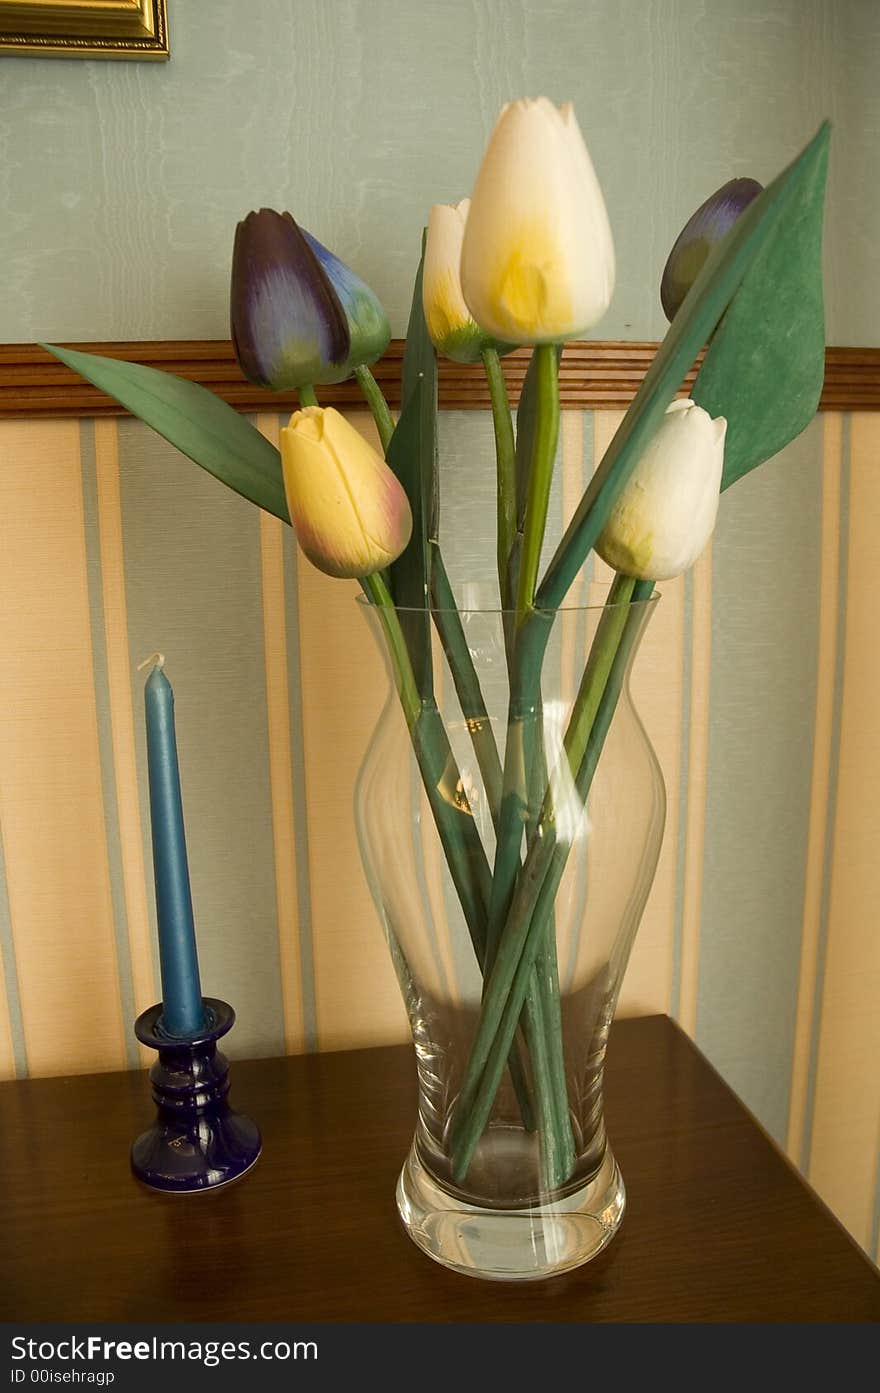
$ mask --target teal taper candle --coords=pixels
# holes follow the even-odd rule
[[[181,1038],[198,1034],[205,1027],[205,1013],[202,1001],[185,838],[175,730],[173,689],[164,673],[164,657],[159,653],[149,660],[154,664],[144,686],[153,856],[163,1003],[160,1025],[168,1035]]]

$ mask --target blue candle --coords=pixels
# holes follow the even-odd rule
[[[197,1034],[205,1025],[196,945],[175,734],[173,690],[163,671],[164,657],[158,653],[148,661],[155,663],[144,685],[153,855],[163,1003],[161,1026],[170,1036],[187,1037]]]

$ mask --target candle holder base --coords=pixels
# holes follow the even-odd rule
[[[141,1014],[134,1025],[139,1041],[158,1051],[158,1058],[149,1072],[158,1115],[156,1123],[134,1141],[131,1151],[131,1167],[135,1177],[150,1188],[164,1192],[191,1193],[214,1189],[239,1179],[256,1163],[262,1148],[261,1134],[253,1120],[230,1109],[227,1099],[229,1088],[229,1062],[217,1047],[217,1041],[228,1032],[235,1020],[233,1008],[223,1001],[205,997],[206,1025],[199,1034],[182,1040],[166,1035],[160,1027],[161,1002]]]

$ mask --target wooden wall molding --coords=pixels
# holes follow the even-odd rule
[[[86,383],[36,344],[0,345],[0,418],[125,415],[116,402]],[[180,341],[110,342],[72,344],[67,346],[153,366],[203,384],[241,412],[293,409],[297,403],[296,393],[273,393],[252,386],[241,376],[229,341]],[[624,409],[632,399],[658,349],[652,342],[578,342],[567,344],[561,364],[561,403],[565,409]],[[826,350],[826,372],[820,410],[880,411],[880,348],[830,347]],[[440,406],[445,409],[488,409],[490,402],[481,368],[440,361]],[[394,340],[374,371],[392,407],[398,407],[403,340]],[[518,399],[530,352],[521,348],[503,360],[512,400]],[[357,385],[352,381],[319,390],[323,405],[350,406],[363,404]],[[686,379],[685,389],[693,382],[693,373]]]

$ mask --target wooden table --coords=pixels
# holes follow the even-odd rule
[[[607,1078],[607,1124],[628,1187],[628,1211],[621,1231],[603,1255],[572,1275],[522,1286],[479,1282],[443,1270],[416,1250],[398,1224],[393,1193],[414,1120],[415,1080],[411,1048],[401,1047],[235,1063],[232,1070],[233,1102],[259,1122],[264,1136],[264,1155],[250,1177],[224,1191],[192,1197],[166,1197],[141,1189],[128,1172],[128,1144],[152,1118],[147,1081],[137,1072],[0,1084],[0,1315],[7,1320],[563,1321],[567,1322],[868,1321],[880,1319],[880,1275],[786,1162],[685,1036],[666,1017],[619,1022],[612,1031]]]

